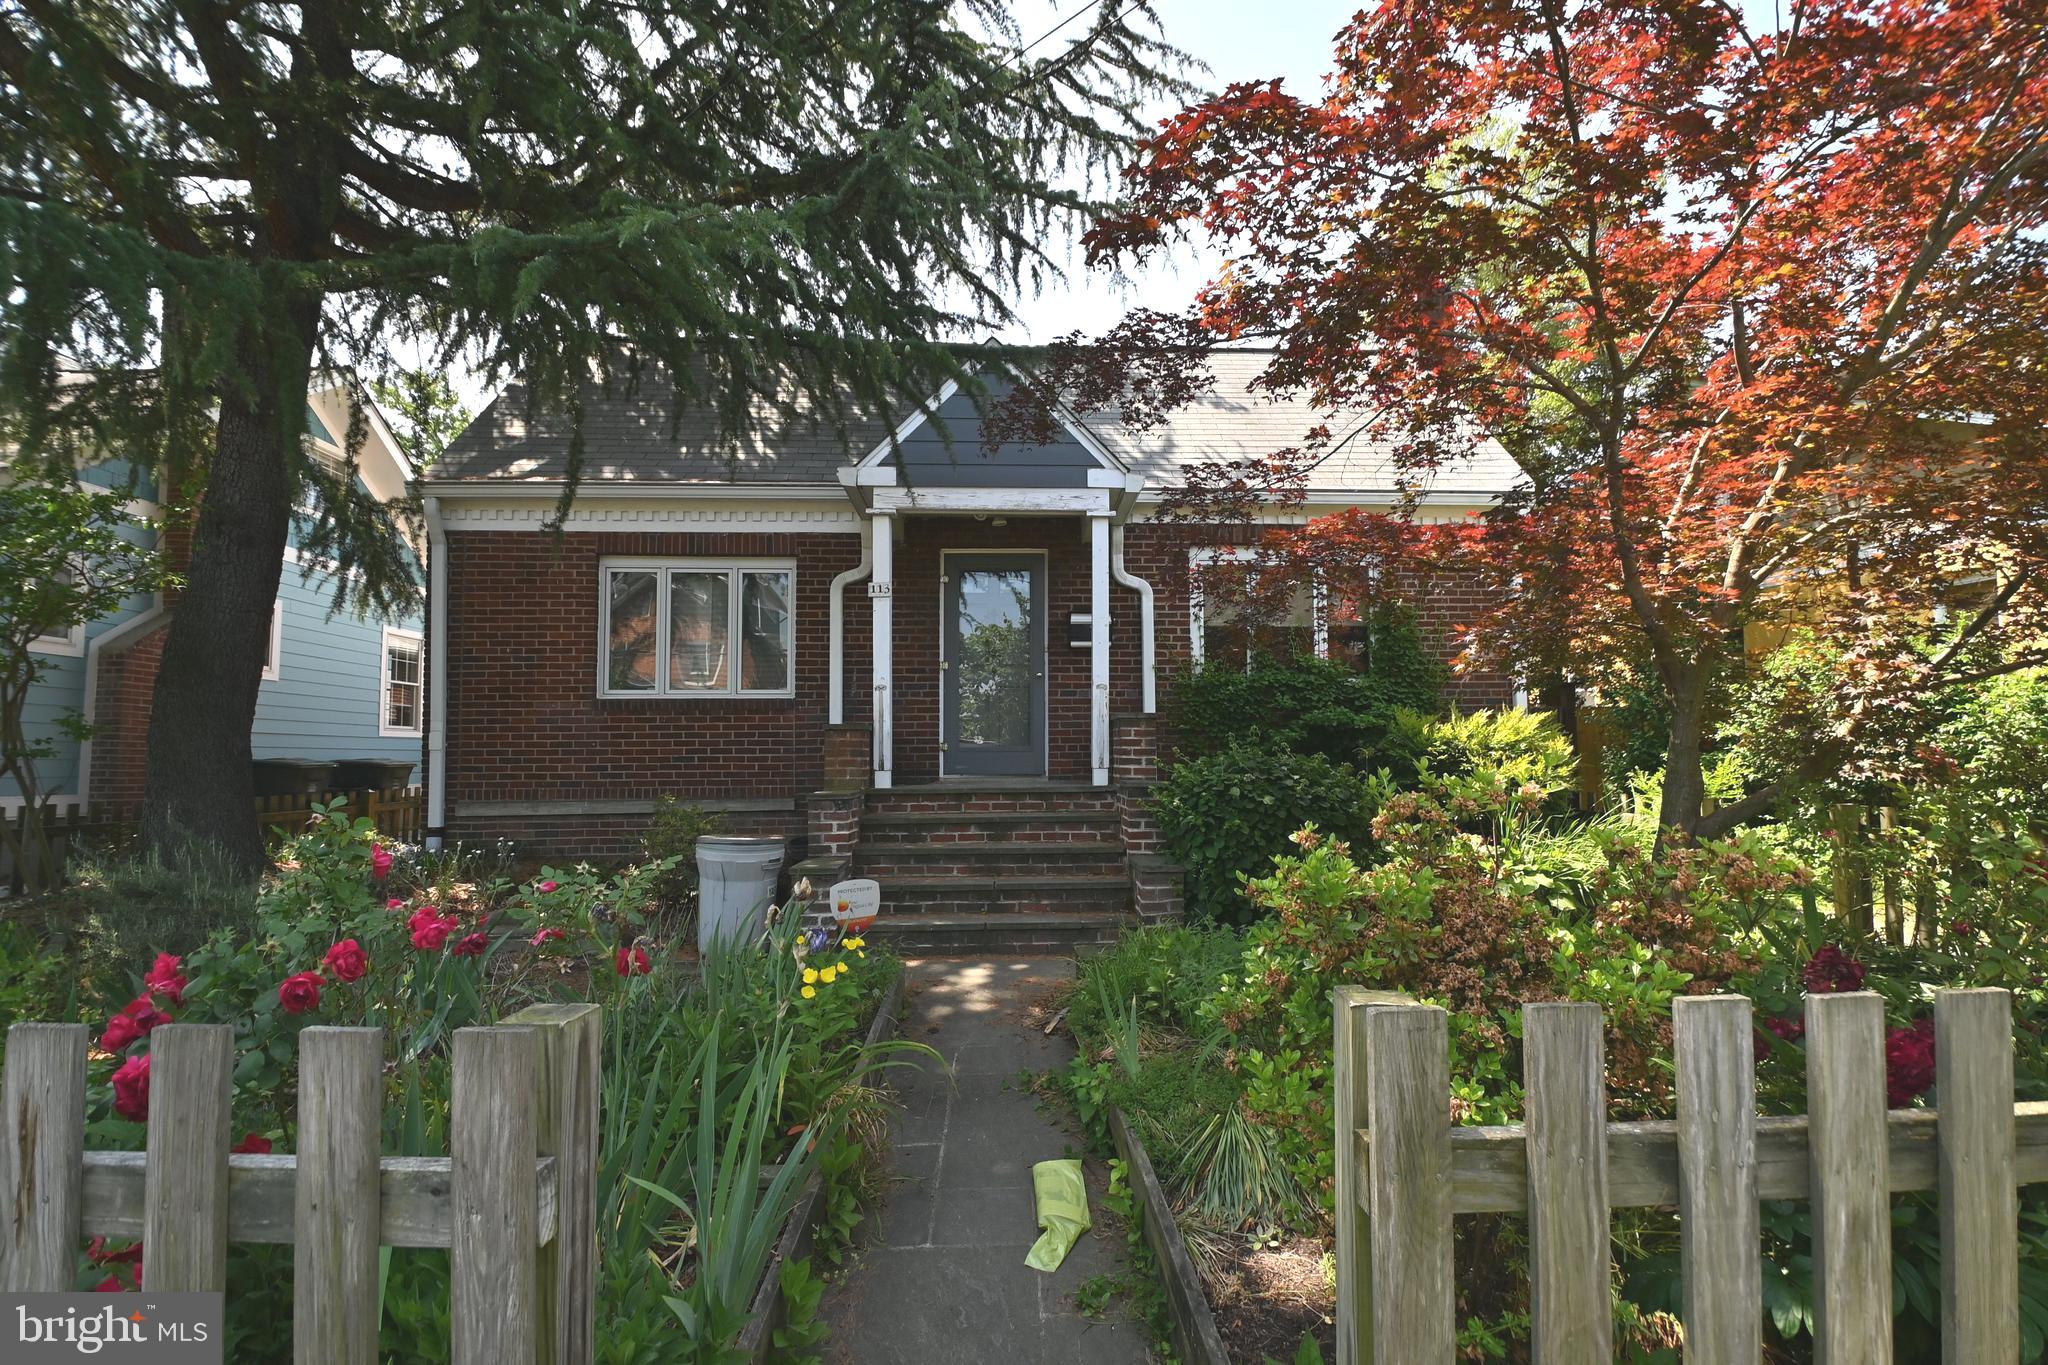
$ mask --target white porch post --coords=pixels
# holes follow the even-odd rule
[[[1110,662],[1109,658],[1110,618],[1110,512],[1098,512],[1089,515],[1091,546],[1091,731],[1092,781],[1099,786],[1108,785],[1110,778]]]
[[[891,787],[893,727],[893,513],[877,508],[872,514],[872,551],[873,567],[869,585],[872,614],[872,754],[873,786],[878,789]]]

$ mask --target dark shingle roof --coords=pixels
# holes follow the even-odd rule
[[[586,484],[831,484],[842,466],[859,462],[887,439],[895,424],[872,418],[850,418],[842,432],[833,423],[802,411],[784,418],[765,399],[755,403],[755,416],[737,442],[722,435],[718,414],[708,406],[686,407],[677,418],[674,385],[658,372],[649,372],[631,395],[616,387],[608,396],[594,380],[582,392]],[[1178,483],[1182,466],[1254,457],[1297,446],[1325,416],[1302,400],[1276,399],[1250,386],[1271,357],[1263,351],[1229,350],[1213,355],[1214,389],[1148,431],[1130,430],[1110,412],[1090,414],[1083,423],[1102,444],[1155,488]],[[563,412],[526,416],[527,393],[515,382],[456,437],[431,473],[434,480],[512,484],[557,482],[565,475],[573,421]],[[1392,445],[1367,433],[1318,466],[1311,478],[1312,489],[1372,492],[1397,487]],[[1476,442],[1471,458],[1437,472],[1427,486],[1445,493],[1497,494],[1515,485],[1520,475],[1507,453],[1490,437]]]

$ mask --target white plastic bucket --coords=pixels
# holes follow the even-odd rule
[[[765,912],[773,900],[787,844],[781,837],[707,836],[696,841],[696,862],[699,875],[698,945],[701,951],[709,952],[716,944],[746,941],[759,934],[765,925]]]

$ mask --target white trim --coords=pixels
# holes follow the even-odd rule
[[[860,476],[872,472],[888,474],[887,484],[895,484],[895,470],[883,470],[883,462],[920,427],[936,417],[943,405],[960,392],[961,386],[957,380],[947,379],[935,395],[897,426],[894,431],[856,464],[854,483],[862,485],[878,481]],[[1070,436],[1097,462],[1101,469],[1120,476],[1129,472],[1128,467],[1103,445],[1062,401],[1053,404],[1053,415]],[[1090,486],[1123,487],[1122,483],[1096,485],[1091,481]]]
[[[870,575],[873,567],[872,543],[874,526],[872,520],[863,518],[861,554],[857,565],[833,577],[829,592],[828,683],[828,726],[844,724],[844,664],[845,588]]]
[[[796,695],[797,651],[797,560],[790,558],[605,557],[600,559],[596,696],[609,700],[714,701],[791,699]],[[668,683],[671,581],[676,572],[724,572],[728,578],[725,689],[672,689]],[[740,685],[740,650],[744,637],[741,619],[744,592],[739,580],[749,571],[782,573],[788,575],[787,646],[788,683],[776,689],[743,689]],[[646,572],[656,576],[656,662],[654,689],[612,689],[609,684],[611,575],[622,572]]]
[[[86,649],[86,626],[83,622],[72,625],[62,636],[40,636],[28,644],[28,652],[54,657],[82,657]]]
[[[281,677],[282,638],[283,626],[283,603],[281,597],[274,602],[264,665],[260,676],[262,681],[278,681]]]
[[[839,481],[804,483],[721,483],[674,481],[652,482],[609,480],[593,476],[579,483],[578,506],[585,501],[667,502],[678,501],[814,501],[831,506],[844,496]],[[498,500],[553,510],[567,486],[562,480],[501,479],[497,480],[428,480],[421,485],[424,493],[447,501]],[[444,508],[444,518],[453,510]]]
[[[835,489],[827,501],[807,493],[803,501],[815,503],[807,507],[790,506],[791,499],[710,499],[707,506],[677,506],[672,498],[664,505],[622,500],[609,495],[580,497],[561,523],[566,530],[626,532],[676,530],[788,533],[859,534],[862,518],[847,502],[843,491]],[[442,518],[445,529],[467,532],[540,532],[553,527],[559,504],[553,500],[507,500],[492,505],[471,503],[444,507]]]
[[[1050,655],[1052,647],[1050,552],[1044,547],[964,547],[940,550],[938,649],[941,667],[938,692],[938,748],[940,777],[947,776],[945,688],[945,648],[952,632],[946,609],[951,574],[946,561],[951,557],[1037,557],[1040,609],[1046,619],[1040,622],[1038,656],[1040,707],[1040,776],[1050,775]]]
[[[874,507],[881,509],[923,512],[1078,513],[1110,513],[1113,509],[1110,491],[1103,489],[977,488],[934,487],[905,489],[879,488],[874,493]]]
[[[415,723],[410,727],[396,727],[389,723],[391,689],[393,684],[390,666],[392,644],[394,640],[412,643],[422,676],[426,670],[426,655],[423,632],[413,629],[386,625],[382,628],[380,650],[380,685],[378,695],[378,726],[380,736],[390,738],[417,738],[423,733],[419,720],[425,709],[426,699],[424,675],[410,684],[415,690]]]
[[[938,410],[961,390],[959,382],[953,379],[946,379],[934,397],[916,409],[895,428],[891,435],[880,443],[856,464],[856,470],[865,470],[879,467],[882,461],[920,426],[937,415]]]
[[[879,790],[892,786],[893,756],[893,570],[895,518],[888,509],[877,509],[871,540],[873,563],[869,585],[871,609],[871,767],[872,785]]]
[[[437,497],[425,497],[422,502],[428,541],[428,622],[429,638],[426,759],[427,767],[426,838],[429,849],[439,850],[444,838],[446,802],[446,713],[448,544]]]

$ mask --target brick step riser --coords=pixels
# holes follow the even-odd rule
[[[969,842],[1001,842],[1055,847],[1061,844],[1114,842],[1119,840],[1120,824],[1115,814],[1100,817],[1054,818],[1024,822],[1002,821],[975,821],[971,816],[944,823],[892,823],[885,817],[874,817],[862,822],[861,839],[894,843],[937,844]]]
[[[904,797],[894,798],[869,795],[863,813],[868,817],[910,814],[920,815],[997,813],[1092,814],[1116,814],[1117,806],[1114,796],[1049,797],[941,799]]]
[[[936,914],[978,916],[1017,913],[1044,914],[1080,914],[1123,913],[1131,910],[1132,896],[1129,886],[1099,890],[1062,890],[1049,892],[1024,890],[987,892],[972,889],[914,888],[892,891],[885,885],[882,896],[884,917],[890,914]]]
[[[940,849],[914,853],[856,854],[851,875],[885,882],[896,877],[926,877],[950,875],[973,878],[1015,877],[1022,878],[1075,875],[1123,876],[1128,868],[1122,852],[1061,856],[1056,853],[1013,852],[950,854]]]
[[[984,926],[951,926],[930,928],[910,924],[887,928],[884,920],[873,931],[879,941],[885,941],[894,951],[907,956],[974,956],[1059,954],[1108,947],[1116,941],[1122,926],[1113,924],[1077,923],[1070,927],[1054,926],[1010,927],[997,922]]]

